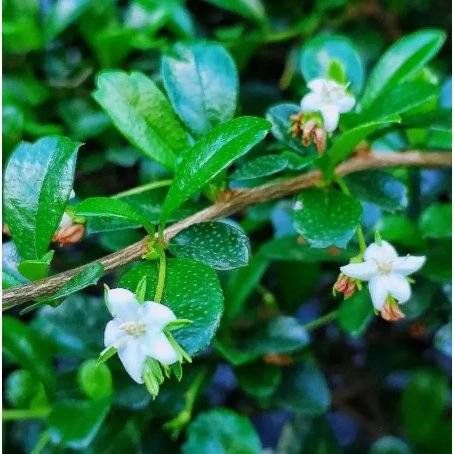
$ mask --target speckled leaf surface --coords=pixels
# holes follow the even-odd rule
[[[7,164],[4,177],[3,193],[4,219],[8,225],[18,251],[22,259],[39,259],[44,255],[59,224],[72,189],[77,155],[77,151],[81,144],[65,137],[55,136],[49,136],[41,139],[32,144],[23,142],[16,148]]]
[[[286,157],[279,155],[264,155],[247,162],[233,172],[230,178],[234,180],[244,180],[258,178],[275,174],[287,168],[289,163]]]
[[[238,94],[238,77],[235,65],[232,58],[221,44],[200,42],[191,44],[177,43],[162,60],[162,76],[167,93],[174,108],[181,119],[195,136],[199,137],[206,133],[219,124],[231,120],[235,113]]]
[[[190,258],[204,263],[216,269],[225,270],[242,267],[248,265],[250,249],[248,237],[239,229],[229,224],[220,222],[207,222],[196,224],[183,230],[171,240],[168,247],[170,252],[177,257]]]
[[[161,222],[165,222],[171,212],[178,208],[201,188],[222,171],[247,152],[255,145],[262,141],[266,135],[270,126],[269,122],[256,117],[240,117],[226,123],[220,124],[198,141],[184,156],[176,171],[175,177],[163,206]]]
[[[364,201],[376,204],[385,210],[390,211],[401,210],[406,207],[408,203],[406,186],[390,174],[382,171],[365,171],[352,174],[345,177],[345,181],[353,195]]]
[[[362,209],[360,202],[355,198],[334,189],[308,189],[299,194],[296,201],[293,213],[294,226],[297,231],[312,247],[323,248],[330,246],[345,247],[357,228],[361,221]]]
[[[142,73],[134,72],[130,74],[120,71],[113,71],[100,74],[97,79],[97,89],[93,95],[97,102],[101,105],[111,118],[114,124],[125,137],[147,157],[155,160],[171,171],[174,168],[177,156],[184,152],[189,146],[185,131],[173,111],[169,102],[153,82]]]
[[[259,438],[254,429],[251,423],[246,417],[227,409],[220,408],[199,414],[188,428],[187,440],[183,446],[182,450],[183,454],[258,454],[262,453],[262,449]]]
[[[206,265],[189,259],[170,259],[167,263],[167,270],[163,300],[162,303],[170,307],[179,318],[192,320],[192,324],[174,332],[174,337],[191,356],[207,347],[214,335],[219,325],[223,309],[223,296],[219,281],[214,271]],[[142,278],[146,275],[147,281],[145,300],[153,300],[157,282],[157,267],[155,263],[143,263],[128,271],[121,279],[118,286],[134,291]]]

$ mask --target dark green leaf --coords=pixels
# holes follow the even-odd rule
[[[55,136],[42,138],[33,144],[21,143],[14,151],[6,167],[4,179],[3,193],[4,215],[19,253],[23,259],[39,259],[45,254],[53,236],[58,227],[71,192],[73,184],[77,152],[80,144],[72,141],[68,138]]]
[[[194,420],[188,428],[187,435],[187,439],[182,448],[183,454],[262,454],[262,448],[258,437],[250,421],[245,417],[233,411],[221,408],[202,413]]]
[[[363,290],[356,293],[351,297],[342,301],[340,305],[338,317],[338,322],[341,328],[347,333],[354,337],[358,337],[362,335],[374,315],[373,306],[367,288],[364,288]]]
[[[361,221],[362,209],[360,202],[355,198],[333,189],[307,189],[297,197],[293,213],[294,226],[297,231],[312,247],[321,248],[325,248],[332,245],[343,248],[345,247],[359,225]]]
[[[235,368],[235,375],[237,376],[240,386],[244,390],[250,395],[260,399],[270,397],[275,392],[281,381],[282,377],[281,369],[277,366],[260,364],[261,363],[252,363]]]
[[[380,231],[382,238],[392,243],[398,243],[409,249],[418,249],[424,245],[424,241],[417,225],[407,217],[403,215],[388,215],[382,217],[376,227]]]
[[[380,94],[401,83],[411,79],[438,51],[445,40],[445,34],[442,30],[432,29],[424,29],[405,36],[393,44],[382,56],[374,67],[366,85],[361,102],[363,108],[369,107],[372,103]]]
[[[223,309],[223,297],[217,276],[213,270],[206,265],[187,259],[169,259],[167,265],[167,270],[163,304],[169,306],[178,318],[189,319],[194,323],[172,333],[179,343],[191,356],[203,350],[210,342],[218,327]],[[134,291],[142,278],[146,275],[147,283],[146,300],[153,300],[157,282],[157,266],[153,263],[142,263],[129,271],[120,279],[119,286]]]
[[[246,18],[258,22],[260,25],[266,21],[266,13],[264,7],[261,0],[205,0],[205,1],[225,10],[234,12]]]
[[[440,204],[432,205],[422,212],[419,222],[419,226],[423,236],[433,238],[451,238],[452,234],[452,204]]]
[[[362,200],[368,202],[373,203],[388,211],[400,210],[406,207],[408,203],[407,194],[407,189],[405,185],[388,173],[381,171],[362,171],[344,177],[347,184],[352,194]]]
[[[103,72],[97,79],[97,89],[93,95],[96,100],[106,111],[115,125],[129,141],[141,151],[147,157],[155,160],[170,170],[174,169],[177,156],[188,150],[188,141],[185,133],[168,101],[152,81],[143,74],[135,72],[129,74],[119,71]]]
[[[161,218],[162,224],[166,221],[169,215],[217,175],[254,146],[263,140],[270,126],[268,122],[262,119],[253,117],[240,117],[226,123],[220,124],[197,142],[184,156],[176,171],[175,177],[163,206]]]
[[[224,270],[247,266],[249,259],[249,239],[241,230],[229,224],[220,222],[205,222],[188,227],[176,235],[170,242],[168,247],[170,252],[177,257],[185,257],[200,261],[216,269],[220,269]]]
[[[288,160],[282,155],[264,155],[247,162],[233,172],[230,176],[231,179],[236,180],[254,179],[275,174],[287,168],[288,164]]]
[[[202,136],[219,124],[231,120],[235,114],[238,91],[238,77],[234,62],[226,50],[220,44],[199,42],[191,44],[177,43],[162,60],[162,74],[165,87],[173,107],[181,119],[196,137]]]
[[[412,454],[407,444],[403,440],[396,437],[390,436],[384,436],[375,441],[370,450],[368,454]]]

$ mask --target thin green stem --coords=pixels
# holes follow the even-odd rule
[[[39,419],[46,418],[49,414],[51,410],[50,408],[33,408],[31,409],[11,409],[3,410],[2,415],[2,420],[5,421],[23,420],[32,419]]]
[[[320,317],[312,321],[305,324],[304,328],[309,331],[313,330],[325,325],[334,320],[337,319],[337,318],[339,314],[339,310],[336,309],[323,316]]]
[[[173,180],[171,178],[166,180],[157,181],[149,183],[118,193],[111,197],[116,198],[120,198],[129,196],[137,194],[151,190],[163,187],[170,186]]]
[[[156,244],[156,250],[158,254],[159,260],[158,282],[157,285],[154,300],[156,302],[161,302],[164,290],[165,281],[166,273],[166,257],[164,249],[158,244]]]
[[[49,432],[46,431],[42,433],[42,434],[33,450],[29,453],[32,454],[40,454],[42,451],[46,446],[50,440],[50,436]]]

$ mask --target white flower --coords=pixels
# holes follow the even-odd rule
[[[339,121],[340,113],[344,113],[350,111],[355,104],[355,97],[346,92],[346,86],[340,84],[332,80],[322,79],[314,79],[307,84],[311,92],[304,96],[301,101],[301,112],[320,112],[323,118],[324,126],[327,132],[331,132],[336,129]]]
[[[65,212],[64,212],[58,228],[60,229],[64,227],[68,227],[72,225],[73,223],[72,218]],[[70,197],[69,195],[69,200],[70,200],[76,197],[74,190],[71,190]]]
[[[147,301],[140,305],[136,297],[130,290],[118,288],[107,291],[106,302],[114,319],[107,323],[104,336],[104,342],[106,349],[112,347],[116,348],[120,359],[129,375],[138,383],[143,383],[142,374],[146,358],[151,357],[166,365],[175,363],[178,357],[176,351],[167,338],[163,331],[168,323],[177,319],[172,310],[161,304],[151,301]]]
[[[362,280],[369,281],[369,289],[374,307],[379,312],[383,307],[389,294],[394,299],[400,304],[405,303],[411,297],[411,288],[406,276],[419,270],[425,262],[426,258],[423,256],[414,256],[398,257],[397,253],[392,245],[385,241],[381,241],[381,245],[374,243],[368,246],[364,255],[364,262],[360,263],[352,263],[340,268],[341,272],[350,277]]]

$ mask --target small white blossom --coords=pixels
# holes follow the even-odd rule
[[[350,111],[355,104],[355,97],[346,92],[346,86],[338,83],[334,81],[320,78],[312,80],[307,84],[311,92],[304,96],[301,101],[301,112],[320,112],[323,118],[324,125],[326,132],[331,132],[336,129],[339,121],[340,113],[344,113]]]
[[[426,258],[423,256],[411,256],[399,257],[391,244],[385,241],[381,241],[381,245],[373,243],[367,247],[364,256],[364,262],[360,263],[352,263],[340,268],[342,273],[352,278],[369,281],[369,289],[373,304],[376,310],[380,311],[383,307],[389,295],[393,298],[400,304],[407,302],[411,296],[411,287],[406,276],[419,270],[425,262]]]
[[[104,337],[104,342],[106,349],[113,347],[117,349],[119,357],[129,375],[138,383],[144,383],[142,375],[145,361],[147,357],[153,358],[165,365],[171,365],[177,361],[178,355],[163,331],[168,323],[177,319],[173,311],[166,306],[152,301],[146,301],[140,305],[134,293],[126,289],[118,288],[107,291],[106,301],[113,318],[106,326]]]
[[[65,212],[64,212],[58,228],[60,229],[62,228],[71,226],[73,223],[72,218]],[[71,190],[70,196],[69,199],[70,200],[76,197],[74,190]]]

